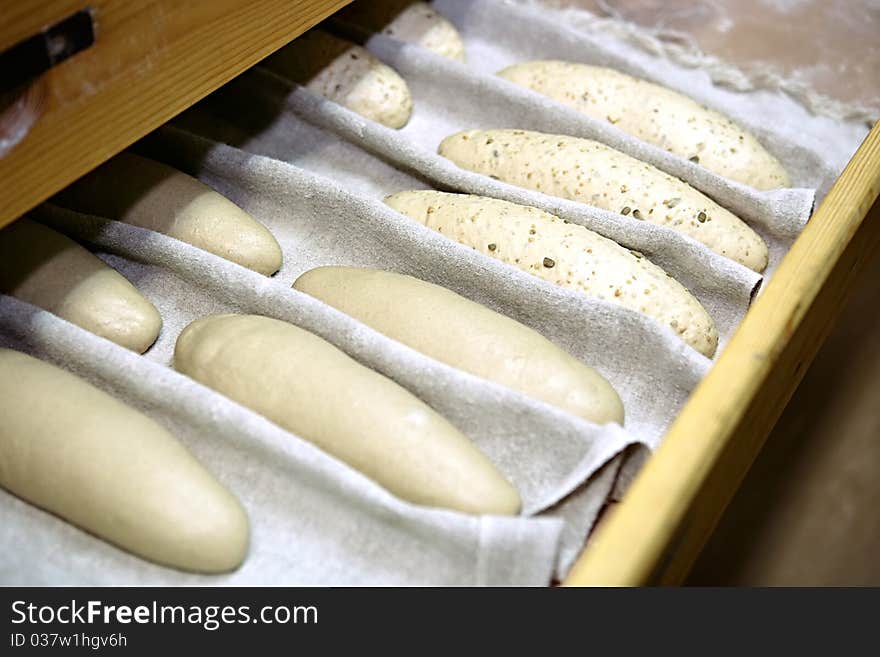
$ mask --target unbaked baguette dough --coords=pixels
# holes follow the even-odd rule
[[[757,234],[736,216],[684,182],[651,166],[595,141],[573,137],[518,130],[465,130],[446,138],[439,147],[439,153],[459,166],[511,184],[619,213],[631,219],[662,225],[695,239],[714,251],[759,272],[765,269],[768,259],[768,247]]]
[[[159,312],[129,281],[90,252],[66,236],[27,218],[22,218],[0,231],[0,291],[47,310],[89,331],[139,353],[146,351],[158,337],[163,322]]]
[[[282,263],[282,252],[276,239],[264,226],[235,204],[200,181],[169,166],[128,152],[123,152],[70,186],[55,197],[55,201],[74,210],[117,220],[166,234],[265,275],[277,272]]]
[[[464,45],[460,35],[455,27],[426,3],[409,0],[394,0],[390,2],[375,2],[375,0],[362,0],[351,4],[337,13],[334,17],[374,32],[381,32],[398,40],[418,45],[439,55],[462,62],[466,59]]]
[[[261,64],[277,74],[295,82],[369,119],[397,129],[406,125],[412,112],[413,102],[407,83],[393,69],[384,64],[362,47],[318,29],[314,29],[299,37],[266,60]]]
[[[519,63],[500,71],[498,75],[549,97],[595,119],[608,122],[623,131],[675,154],[693,161],[721,176],[764,190],[791,186],[790,179],[779,161],[766,150],[755,137],[724,116],[673,90],[607,68],[552,60]]]
[[[513,515],[520,510],[520,495],[475,445],[438,414],[398,384],[361,365],[321,338],[283,321],[255,315],[215,315],[192,322],[178,337],[173,361],[178,370],[246,406],[352,466],[403,499],[416,503],[474,513]]]
[[[622,402],[611,384],[592,368],[582,363],[532,329],[442,287],[408,276],[379,270],[348,267],[327,266],[310,270],[299,277],[293,287],[323,301],[388,336],[442,362],[534,397],[598,424],[610,422],[623,423],[624,413]]]
[[[184,570],[205,573],[227,572],[238,567],[246,555],[249,539],[248,517],[239,502],[167,431],[151,419],[64,370],[17,351],[0,348],[0,485],[15,495],[147,560]]]
[[[669,327],[687,343],[710,358],[717,348],[718,334],[714,322],[696,298],[663,270],[644,258],[581,226],[567,222],[540,209],[480,196],[430,191],[406,191],[389,196],[384,201],[396,210],[458,242],[540,278],[574,291],[588,294],[642,313]]]

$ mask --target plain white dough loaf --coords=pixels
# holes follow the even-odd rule
[[[684,182],[640,161],[595,141],[567,136],[520,130],[465,130],[444,139],[439,148],[439,153],[461,167],[515,185],[622,214],[629,220],[640,220],[667,227],[694,239],[716,252],[759,272],[764,270],[768,261],[768,249],[762,238],[736,216]]]
[[[200,181],[169,166],[132,153],[123,152],[74,183],[55,197],[54,201],[71,209],[120,221],[166,234],[265,275],[272,275],[282,266],[282,252],[277,241],[268,229],[235,204]]]
[[[0,231],[0,291],[42,308],[89,331],[139,353],[146,351],[156,340],[163,323],[158,311],[128,280],[89,251],[64,235],[27,218],[21,218]]]
[[[622,131],[697,163],[716,174],[761,190],[789,187],[791,182],[780,162],[765,149],[755,137],[726,117],[671,89],[607,68],[562,61],[551,60],[520,63],[504,69],[497,75],[549,97],[597,120],[606,121]]]
[[[610,422],[623,423],[624,411],[620,398],[610,383],[595,370],[572,356],[532,329],[442,287],[409,276],[380,270],[349,267],[326,266],[310,270],[299,277],[292,287],[309,294],[353,317],[384,334],[442,362],[534,397],[598,424]]]
[[[310,90],[367,118],[395,129],[404,127],[412,114],[413,102],[408,86],[402,77],[362,47],[318,29],[314,29],[302,35],[260,64],[279,75],[304,86]]]
[[[481,196],[429,191],[406,191],[389,196],[385,201],[392,208],[456,241],[549,282],[641,312],[670,328],[687,343],[710,358],[717,348],[718,334],[713,320],[694,296],[664,271],[643,257],[581,226],[567,222],[540,209]]]
[[[363,366],[326,341],[289,323],[266,317],[251,315],[213,315],[193,322],[180,334],[175,348],[174,365],[180,371],[266,417],[355,468],[401,498],[411,502],[472,513],[512,515],[518,513],[521,503],[518,493],[476,446],[441,416],[401,386]]]
[[[205,573],[219,573],[236,569],[245,558],[249,541],[249,521],[239,501],[208,472],[173,436],[150,418],[64,370],[17,351],[0,348],[0,485],[15,495],[103,539],[150,561],[184,570]]]

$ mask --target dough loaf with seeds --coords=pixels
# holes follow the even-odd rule
[[[412,114],[413,102],[408,86],[400,75],[360,46],[319,29],[314,29],[297,38],[260,64],[286,78],[304,86],[310,90],[367,118],[395,129],[404,127]]]
[[[385,202],[396,210],[458,242],[547,281],[645,314],[671,329],[687,343],[710,358],[717,348],[718,334],[714,322],[699,302],[679,283],[650,261],[581,226],[570,223],[540,209],[481,196],[429,191],[406,191],[389,196]]]
[[[418,45],[439,55],[462,62],[465,62],[465,48],[460,35],[454,25],[424,2],[414,2],[410,0],[395,0],[391,2],[362,1],[351,4],[333,16],[373,32],[380,32],[398,40]]]
[[[758,272],[765,270],[768,259],[768,249],[762,238],[736,216],[684,182],[651,166],[595,141],[574,137],[519,130],[465,130],[446,138],[439,147],[439,153],[461,167],[514,185],[619,213],[629,220],[644,221],[667,227],[694,239],[716,252]]]
[[[597,120],[606,121],[622,131],[696,163],[719,175],[761,190],[789,187],[791,182],[781,163],[761,145],[758,139],[726,117],[673,90],[608,68],[552,60],[525,62],[508,67],[499,72],[499,76],[544,95]]]

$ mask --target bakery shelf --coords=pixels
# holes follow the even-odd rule
[[[348,3],[348,0],[254,0],[244,3],[231,0],[186,3],[173,0],[95,0],[87,4],[92,13],[96,35],[94,44],[44,73],[30,85],[28,101],[32,112],[39,113],[28,134],[0,160],[0,226],[5,225],[165,122]],[[38,31],[86,7],[85,1],[28,2],[6,3],[0,34],[0,52]]]
[[[681,583],[829,331],[852,290],[864,263],[880,242],[880,122],[866,138],[758,298],[723,353],[699,386],[620,504],[595,535],[566,580],[569,585],[645,585]]]

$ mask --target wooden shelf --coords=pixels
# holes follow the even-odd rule
[[[660,446],[608,520],[597,532],[567,578],[567,585],[655,585],[682,582],[829,331],[847,299],[865,262],[880,244],[880,123],[876,124],[776,271],[726,348],[671,427]]]
[[[174,0],[94,0],[89,2],[96,24],[96,43],[40,76],[30,90],[40,113],[27,135],[0,160],[0,226],[5,225],[77,179],[345,5],[349,0],[252,0],[245,2],[226,0],[187,3]],[[8,3],[0,31],[0,50],[4,50],[45,27],[87,6],[85,2],[53,1]]]

